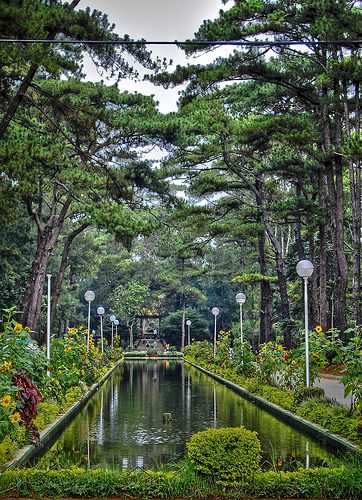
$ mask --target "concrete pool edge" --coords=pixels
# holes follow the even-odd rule
[[[64,413],[57,416],[55,420],[43,429],[40,433],[40,439],[38,444],[34,444],[28,445],[18,450],[15,455],[14,458],[5,465],[4,470],[10,469],[17,465],[24,466],[25,463],[33,458],[38,454],[40,449],[48,444],[52,440],[54,436],[59,434],[68,424],[85,405],[94,394],[112,374],[124,361],[124,358],[115,364],[98,382],[94,384],[82,398],[68,408]]]
[[[296,428],[305,432],[312,437],[317,438],[321,438],[333,447],[341,451],[357,452],[361,450],[359,446],[338,435],[332,433],[322,427],[299,416],[275,404],[270,402],[265,399],[255,395],[242,387],[214,373],[209,371],[202,367],[186,359],[184,361],[199,370],[223,384],[252,402],[253,402],[262,409],[267,411],[284,422],[289,424]]]

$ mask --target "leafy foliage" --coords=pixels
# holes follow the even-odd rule
[[[208,475],[214,478],[218,482],[226,482],[229,484],[241,479],[251,476],[260,469],[261,451],[261,446],[256,433],[242,427],[240,428],[227,428],[209,429],[197,433],[193,435],[187,445],[187,451],[190,459],[199,473]]]

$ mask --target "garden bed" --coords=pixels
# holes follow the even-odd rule
[[[72,405],[63,413],[57,416],[54,421],[44,428],[40,433],[39,441],[36,445],[32,444],[22,448],[16,453],[13,459],[6,464],[7,469],[17,466],[22,466],[24,465],[38,454],[40,449],[44,447],[56,436],[62,431],[75,416],[85,405],[92,396],[103,384],[110,376],[113,372],[124,360],[120,360],[103,376],[101,380],[93,385],[77,402]]]
[[[309,421],[278,405],[270,401],[251,392],[229,380],[226,379],[186,359],[185,361],[215,379],[227,386],[244,397],[252,401],[258,406],[276,416],[283,421],[305,431],[308,434],[314,437],[321,438],[334,447],[343,451],[350,451],[354,452],[360,450],[359,446],[341,437],[330,432],[319,425]]]

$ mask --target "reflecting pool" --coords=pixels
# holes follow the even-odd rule
[[[331,455],[325,444],[318,442],[267,413],[200,371],[185,363],[172,360],[129,360],[117,369],[64,431],[46,454],[36,460],[38,466],[49,467],[78,465],[93,467],[130,468],[155,468],[158,464],[178,460],[185,452],[185,443],[195,432],[211,427],[226,427],[243,426],[257,432],[262,445],[264,467],[276,466],[287,469],[302,465],[307,467],[328,462]],[[170,422],[164,421],[164,413],[169,413],[173,416]]]

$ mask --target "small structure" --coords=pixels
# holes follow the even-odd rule
[[[144,315],[139,315],[140,323],[140,337],[146,339],[154,339],[159,338],[160,316],[157,312],[153,311],[144,311]]]
[[[155,354],[163,352],[164,348],[164,342],[160,336],[160,314],[156,311],[144,310],[138,317],[140,321],[140,332],[136,339],[134,346],[135,351],[147,351]]]

